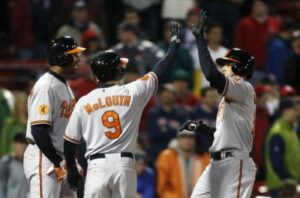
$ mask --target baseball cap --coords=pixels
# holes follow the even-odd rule
[[[293,100],[288,98],[285,98],[281,100],[279,106],[279,111],[281,114],[284,110],[294,108],[295,104]]]
[[[177,70],[173,73],[171,77],[172,81],[180,80],[189,81],[190,77],[188,73],[189,72],[184,71],[186,70],[178,69],[180,70]]]
[[[282,86],[280,89],[280,97],[291,96],[297,95],[296,94],[296,92],[295,88],[289,85],[284,85],[286,86]]]
[[[138,27],[135,25],[129,22],[125,21],[121,23],[120,23],[118,27],[118,30],[127,31],[131,31],[136,34],[138,33]]]
[[[258,84],[254,86],[255,93],[258,95],[260,95],[266,93],[270,93],[271,91],[271,90],[270,86],[262,84]]]

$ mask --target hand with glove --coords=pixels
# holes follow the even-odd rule
[[[198,132],[200,133],[213,134],[215,132],[216,128],[214,127],[209,126],[205,124],[201,121],[197,121],[189,120],[183,124],[178,130],[178,132],[181,132],[185,130],[190,131]]]
[[[169,30],[171,34],[171,43],[174,42],[176,42],[179,46],[179,44],[181,41],[181,27],[179,23],[175,22],[171,22],[170,25]]]
[[[206,11],[202,10],[201,10],[199,14],[198,22],[197,25],[194,26],[192,30],[193,33],[196,38],[204,37],[204,29],[206,22],[207,18],[207,14]]]
[[[82,176],[79,172],[77,167],[75,166],[71,166],[73,167],[68,167],[67,180],[67,182],[71,190],[76,191],[83,185],[83,180]]]
[[[55,173],[56,177],[58,182],[66,180],[65,179],[67,174],[67,170],[66,172],[64,165],[65,167],[65,162],[64,160],[59,164],[61,165],[55,166],[54,165],[50,167],[47,171],[47,175],[52,175],[50,174]]]

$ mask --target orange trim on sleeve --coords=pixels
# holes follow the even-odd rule
[[[31,125],[31,126],[39,124],[43,124],[52,125],[50,121],[46,120],[36,120],[38,121],[34,121],[30,123]]]
[[[155,80],[155,89],[153,95],[154,96],[156,94],[158,86],[158,79],[155,73],[153,72],[149,72],[149,74],[153,76]]]
[[[39,167],[38,165],[39,169],[39,184],[40,194],[40,198],[43,198],[43,191],[42,176],[42,153],[43,152],[39,151]]]
[[[80,140],[77,140],[70,137],[66,135],[63,136],[65,140],[69,141],[76,144],[80,144]]]
[[[240,198],[240,194],[241,182],[242,176],[243,170],[242,172],[243,168],[243,160],[240,160],[240,168],[239,172],[240,170],[239,175],[238,183],[237,194],[237,198]]]

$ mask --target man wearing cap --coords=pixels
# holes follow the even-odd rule
[[[166,149],[161,152],[156,162],[157,178],[157,193],[159,197],[168,198],[187,198],[191,196],[192,190],[196,183],[198,177],[201,175],[205,168],[209,163],[209,158],[208,154],[195,154],[195,133],[187,130],[182,131],[177,133],[177,142],[173,146]]]
[[[121,56],[126,57],[131,61],[129,62],[134,62],[138,69],[140,75],[143,75],[150,71],[152,66],[163,57],[165,53],[160,49],[153,43],[149,41],[144,39],[140,39],[138,36],[138,31],[137,26],[131,23],[125,21],[118,25],[118,38],[120,42],[116,45],[112,47],[112,51],[113,50]]]
[[[279,112],[280,110],[280,116],[275,122],[272,126],[267,136],[266,143],[266,177],[267,185],[271,192],[272,197],[278,197],[278,191],[282,186],[284,180],[291,179],[295,179],[299,184],[300,180],[300,157],[299,153],[300,149],[300,143],[293,125],[296,121],[297,117],[297,113],[295,109],[295,104],[291,99],[285,98],[280,103]]]
[[[48,72],[41,76],[32,89],[28,99],[28,112],[27,131],[26,136],[29,143],[24,155],[24,168],[25,174],[30,186],[30,197],[55,198],[59,197],[63,181],[66,175],[64,167],[63,144],[63,136],[70,116],[75,105],[75,99],[67,81],[66,80],[75,74],[80,60],[79,53],[85,49],[78,46],[77,42],[70,36],[65,36],[54,39],[48,44],[47,55],[49,65]]]
[[[83,33],[87,30],[91,30],[96,32],[100,39],[104,37],[101,30],[98,25],[89,20],[88,11],[87,6],[84,0],[78,0],[74,3],[71,14],[71,18],[67,21],[67,23],[60,28],[57,33],[56,36],[57,37],[68,35],[73,37],[76,41],[77,42],[82,45],[81,41],[81,37]],[[105,46],[105,42],[103,41],[106,39],[102,39],[103,43],[103,47]]]

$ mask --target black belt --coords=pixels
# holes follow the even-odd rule
[[[218,151],[216,152],[211,152],[210,155],[212,159],[217,160],[221,160],[229,157],[233,157],[232,151]],[[249,157],[252,157],[252,153],[249,153]]]
[[[105,153],[100,153],[92,155],[88,158],[91,160],[97,159],[100,158],[105,158]],[[128,157],[134,159],[134,157],[132,153],[128,152],[122,152],[121,155],[121,157]]]
[[[210,155],[212,159],[217,160],[221,160],[229,157],[233,157],[232,152],[228,151],[229,152],[223,151],[220,151],[216,152],[211,152]]]
[[[30,138],[26,138],[28,143],[32,145],[35,145],[35,141],[34,140]]]

